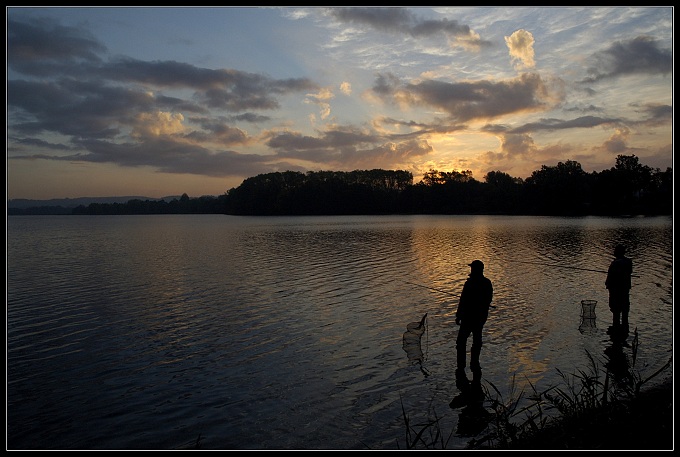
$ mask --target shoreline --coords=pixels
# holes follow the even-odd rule
[[[609,408],[602,407],[581,417],[559,418],[551,425],[538,431],[531,437],[512,444],[508,449],[518,450],[522,449],[527,450],[674,450],[673,380],[672,376],[641,390],[637,397],[630,399],[622,399],[611,404]]]

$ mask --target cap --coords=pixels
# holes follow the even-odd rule
[[[626,247],[625,246],[621,244],[618,244],[615,246],[614,253],[616,256],[620,256],[625,255],[626,249]]]
[[[481,269],[485,268],[484,267],[484,265],[482,261],[478,260],[475,260],[468,265],[474,269],[478,268]]]

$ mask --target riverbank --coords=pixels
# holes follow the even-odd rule
[[[638,397],[631,400],[622,400],[608,408],[602,408],[596,412],[586,414],[582,417],[565,419],[534,434],[529,438],[512,443],[509,449],[540,450],[674,450],[673,381],[671,377],[656,385],[642,389]]]

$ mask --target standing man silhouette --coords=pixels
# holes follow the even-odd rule
[[[623,244],[617,244],[614,250],[615,259],[611,262],[605,283],[606,287],[609,291],[609,307],[613,317],[613,330],[620,329],[627,332],[628,328],[628,316],[630,308],[630,300],[629,293],[631,288],[632,260],[625,256],[626,248]]]
[[[456,341],[457,359],[457,372],[464,371],[466,364],[466,350],[468,337],[472,334],[472,340],[470,366],[473,373],[482,371],[479,360],[482,344],[482,333],[483,327],[488,317],[489,308],[493,297],[493,289],[492,282],[483,274],[484,264],[478,259],[469,264],[471,271],[463,287],[456,313],[456,324],[460,326]]]

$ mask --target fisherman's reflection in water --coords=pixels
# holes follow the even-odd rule
[[[607,370],[615,384],[620,388],[629,389],[634,388],[634,380],[631,373],[631,368],[628,357],[623,348],[631,348],[630,344],[627,342],[628,334],[627,330],[620,327],[618,328],[610,328],[608,332],[610,337],[611,344],[603,351],[607,359],[606,366]]]
[[[481,384],[482,373],[480,368],[472,371],[473,375],[472,383],[468,378],[464,369],[457,369],[455,373],[456,386],[460,392],[448,405],[453,409],[462,408],[459,414],[459,419],[456,430],[457,435],[461,436],[472,437],[477,435],[485,429],[491,417],[491,413],[484,408],[485,394]]]

